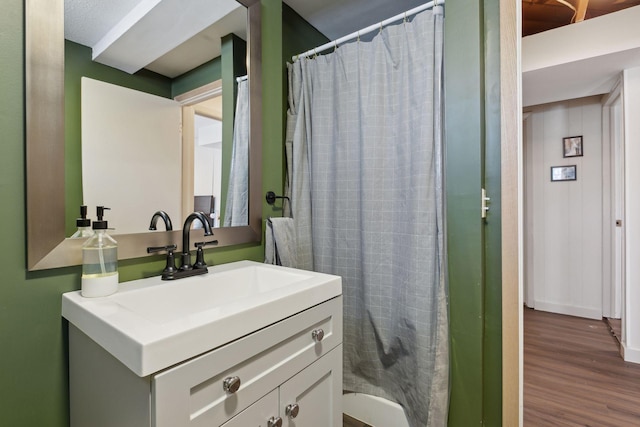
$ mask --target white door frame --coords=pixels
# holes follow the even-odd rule
[[[182,198],[183,218],[186,218],[194,209],[194,162],[193,155],[194,151],[195,129],[195,115],[198,109],[197,104],[212,98],[222,95],[222,80],[220,79],[180,95],[174,98],[182,107],[182,172]],[[200,111],[202,115],[209,115],[201,111]]]
[[[626,220],[624,216],[625,172],[624,151],[623,94],[622,81],[619,81],[611,92],[603,98],[603,149],[602,153],[603,163],[603,275],[603,317],[623,318],[623,304],[625,280],[625,232]]]
[[[523,296],[524,304],[529,308],[535,308],[535,291],[534,280],[535,270],[533,267],[533,256],[528,256],[533,254],[534,235],[533,230],[533,221],[534,215],[531,200],[528,200],[527,194],[533,194],[533,190],[528,188],[532,186],[533,180],[527,180],[527,174],[526,159],[533,155],[532,146],[532,141],[526,137],[531,137],[531,122],[530,118],[532,113],[526,110],[522,115],[522,154],[523,158],[522,165],[522,173],[523,207],[522,211],[523,231],[522,245],[523,257]]]

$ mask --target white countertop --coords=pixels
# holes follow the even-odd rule
[[[135,373],[143,377],[210,350],[342,294],[341,277],[308,271],[275,266],[249,261],[241,261],[209,268],[208,274],[171,281],[162,281],[159,276],[119,284],[119,292],[106,297],[84,299],[78,291],[62,294],[62,316],[99,344]]]

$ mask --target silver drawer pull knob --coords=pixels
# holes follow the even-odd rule
[[[267,427],[282,427],[282,418],[278,417],[271,417],[268,421]]]
[[[240,378],[236,376],[232,376],[234,377],[227,377],[223,382],[223,390],[226,392],[231,393],[235,393],[239,390],[241,382]]]
[[[299,412],[299,405],[297,404],[289,404],[285,409],[285,414],[290,418],[296,418]]]
[[[320,342],[322,341],[324,337],[324,333],[323,329],[316,329],[312,331],[312,337],[316,342]]]

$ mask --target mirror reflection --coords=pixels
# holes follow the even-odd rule
[[[249,98],[246,78],[238,78],[238,89],[234,127],[232,153],[230,162],[228,191],[226,195],[226,204],[224,212],[224,226],[240,226],[248,224],[249,208],[249,172],[248,168],[249,162]]]
[[[218,96],[209,100],[203,101],[195,106],[194,127],[195,131],[194,150],[194,168],[193,172],[194,182],[194,206],[193,210],[203,212],[207,216],[212,227],[220,227],[220,203],[222,186],[221,182],[222,172],[222,98]]]
[[[206,18],[199,7],[198,12],[180,11],[181,16],[191,14],[194,22],[182,30],[166,27],[166,21],[174,18],[170,0],[160,2],[166,10],[155,10],[139,19],[141,27],[121,28],[123,19],[117,20],[100,8],[112,8],[111,3],[65,0],[65,33],[66,43],[65,82],[69,87],[79,86],[81,128],[75,137],[67,135],[67,148],[81,152],[81,189],[73,188],[67,203],[67,235],[74,233],[79,204],[89,206],[89,217],[94,217],[96,205],[112,207],[108,219],[116,234],[147,233],[152,215],[161,209],[170,216],[174,229],[181,228],[184,216],[195,210],[206,212],[213,227],[248,225],[248,159],[248,121],[235,116],[245,107],[235,104],[241,82],[236,83],[236,77],[246,74],[246,9],[234,1],[225,0],[207,1],[210,14]],[[132,7],[139,7],[138,1],[124,0],[112,5],[121,15],[130,16]],[[149,37],[154,34],[163,39],[149,44]],[[246,139],[238,140],[238,136],[246,135]],[[164,232],[164,226],[159,224],[158,229]],[[87,68],[86,61],[93,61]]]

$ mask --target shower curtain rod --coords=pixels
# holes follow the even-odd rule
[[[445,4],[445,0],[434,0],[387,19],[345,36],[300,54],[293,56],[292,59],[294,62],[298,59],[314,55],[331,48],[336,48],[341,44],[377,30],[379,30],[383,27],[392,23],[436,6]]]

